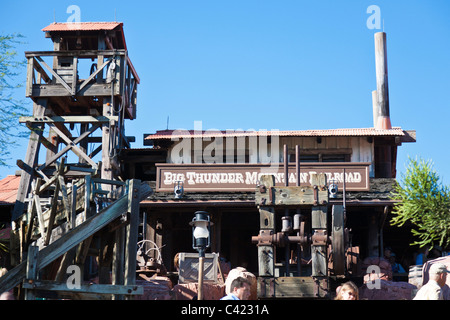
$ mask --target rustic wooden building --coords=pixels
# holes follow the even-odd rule
[[[254,239],[260,233],[263,220],[260,208],[267,203],[257,195],[262,192],[261,183],[270,174],[273,178],[273,186],[317,187],[319,179],[321,191],[326,194],[326,206],[322,206],[320,224],[313,213],[320,199],[314,190],[314,201],[285,208],[273,206],[273,231],[284,225],[287,216],[302,215],[307,223],[302,226],[303,236],[322,223],[320,228],[327,229],[333,221],[334,205],[345,208],[343,219],[349,232],[345,234],[345,249],[357,247],[356,254],[363,256],[381,256],[385,237],[399,237],[383,231],[393,203],[389,196],[396,176],[397,149],[404,143],[415,142],[415,132],[390,126],[384,32],[375,36],[377,59],[377,89],[373,94],[374,128],[272,131],[209,131],[197,127],[193,130],[164,130],[144,135],[144,145],[149,148],[131,149],[130,144],[133,140],[125,135],[125,120],[136,119],[136,96],[139,79],[129,58],[121,23],[83,23],[79,25],[53,23],[42,30],[53,41],[54,51],[27,52],[28,67],[26,95],[34,101],[33,117],[20,118],[32,130],[25,160],[17,163],[22,170],[12,216],[14,244],[13,269],[0,280],[0,289],[7,290],[22,283],[26,297],[33,298],[37,289],[48,290],[47,283],[33,282],[43,270],[57,286],[64,275],[64,266],[72,262],[84,266],[88,252],[94,251],[99,263],[99,282],[95,294],[120,297],[139,293],[135,281],[137,240],[148,240],[144,250],[155,259],[144,262],[176,272],[173,260],[177,252],[192,252],[192,229],[190,223],[196,210],[208,211],[214,224],[210,249],[229,261],[232,267],[241,266],[256,274],[260,268],[260,251]],[[293,249],[288,244],[286,254],[273,259],[279,276],[284,263],[288,276],[290,260],[295,260]],[[70,151],[76,155],[77,163],[68,163],[64,156]],[[45,160],[38,160],[41,144],[48,149]],[[304,249],[301,258],[307,260],[314,256],[312,250]],[[83,59],[92,62],[88,72],[84,68]],[[59,288],[64,294],[75,295],[80,293]],[[93,293],[91,287],[84,286],[86,297]],[[52,232],[62,230],[62,237],[53,237]],[[291,196],[279,193],[279,202]],[[110,274],[116,287],[108,287]],[[49,266],[55,266],[61,269],[54,273]],[[94,159],[97,154],[101,157],[101,162]],[[319,238],[311,236],[309,240],[313,242]],[[100,136],[92,134],[99,128]],[[148,184],[153,190],[148,196]],[[48,137],[43,136],[47,125]],[[33,265],[38,269],[28,272]]]
[[[166,264],[171,265],[171,258],[179,251],[191,251],[190,243],[191,231],[188,224],[195,210],[205,210],[212,214],[212,219],[215,223],[212,251],[219,252],[236,266],[247,266],[251,271],[256,269],[256,249],[250,237],[258,233],[259,225],[258,211],[255,202],[255,190],[262,169],[275,174],[277,184],[284,184],[283,157],[283,146],[287,144],[289,161],[290,185],[295,185],[295,147],[300,145],[300,185],[309,185],[310,172],[325,172],[329,181],[336,180],[339,191],[331,203],[342,203],[343,173],[346,169],[346,184],[347,226],[353,230],[353,244],[360,246],[362,255],[380,255],[380,229],[393,202],[388,197],[395,179],[397,147],[403,143],[414,141],[414,133],[397,128],[378,130],[374,128],[351,129],[259,132],[179,132],[172,130],[164,130],[145,137],[145,143],[152,144],[152,149],[127,149],[122,159],[126,171],[130,176],[139,176],[150,182],[156,192],[141,203],[141,209],[147,217],[149,237],[164,247],[163,254]],[[227,154],[226,147],[220,153],[217,146],[223,147],[230,143],[236,144],[239,139],[243,140],[242,161],[238,161],[236,155]],[[271,149],[275,140],[279,140],[276,144],[278,157],[273,163],[267,163],[267,154],[261,154],[257,144],[262,142],[264,152]],[[208,146],[223,155],[221,161],[205,164],[204,153]],[[376,151],[387,146],[391,149],[392,157],[388,171],[384,166],[384,155]],[[194,140],[201,140],[203,159],[194,160]],[[191,156],[179,156],[179,152],[185,152],[191,150]],[[182,197],[175,193],[181,184],[183,189]],[[192,162],[178,162],[190,158]],[[185,150],[181,151],[180,144],[184,144]]]
[[[273,175],[276,185],[310,185],[313,173],[323,173],[326,177],[328,186],[336,184],[339,191],[330,194],[327,214],[331,217],[332,205],[345,205],[345,227],[350,231],[346,247],[358,247],[359,257],[382,256],[384,244],[387,238],[390,245],[396,244],[399,249],[409,244],[401,232],[387,228],[390,212],[394,203],[390,198],[397,171],[397,149],[404,143],[415,142],[415,132],[392,126],[390,121],[385,50],[385,33],[380,33],[375,36],[377,63],[377,89],[373,93],[373,108],[374,126],[369,128],[314,130],[264,131],[218,131],[204,130],[195,122],[193,130],[163,130],[144,135],[144,144],[150,148],[128,149],[122,153],[121,161],[126,179],[136,177],[149,182],[155,192],[140,204],[143,217],[143,233],[145,238],[155,242],[162,250],[163,262],[169,270],[175,271],[173,259],[176,253],[193,251],[191,243],[192,234],[189,224],[196,210],[208,211],[214,224],[211,249],[230,262],[232,267],[242,266],[258,274],[258,249],[252,238],[260,232],[260,217],[258,213],[258,200],[254,195],[263,174]],[[281,226],[285,215],[294,215],[299,210],[311,219],[311,206],[302,208],[276,209],[276,226]],[[275,262],[282,265],[287,260],[282,257]]]

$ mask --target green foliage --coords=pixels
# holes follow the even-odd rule
[[[19,34],[12,34],[8,35],[0,35],[0,166],[6,166],[5,161],[9,158],[10,152],[17,144],[17,138],[26,137],[26,131],[24,127],[19,125],[18,118],[27,113],[27,109],[24,104],[23,100],[15,98],[14,95],[18,88],[22,87],[21,83],[26,81],[19,78],[24,70],[26,70],[26,63],[25,59],[19,60],[17,57],[17,52],[13,49],[18,45],[23,43],[19,39],[24,37]]]
[[[418,160],[409,158],[409,162],[406,173],[402,178],[402,181],[396,185],[391,199],[399,201],[394,207],[393,212],[394,216],[391,221],[392,225],[403,226],[406,222],[411,222],[413,226],[412,234],[420,239],[411,244],[420,246],[431,245],[438,245],[446,247],[450,244],[450,190],[448,186],[443,185],[440,181],[440,177],[434,169],[431,161]]]

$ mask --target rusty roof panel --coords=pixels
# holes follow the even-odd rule
[[[115,22],[71,22],[59,23],[55,22],[41,30],[45,32],[60,31],[85,31],[106,30],[113,30],[117,27],[123,25],[123,23]]]
[[[243,131],[236,131],[232,130],[220,131],[206,131],[182,130],[164,130],[158,131],[154,134],[150,134],[145,136],[144,140],[152,140],[190,138],[230,137],[257,136],[276,136],[311,137],[343,136],[397,136],[401,137],[405,136],[405,132],[399,127],[395,127],[391,129],[362,128],[346,129],[336,129],[314,130],[279,130]]]
[[[0,205],[6,205],[13,204],[15,203],[18,190],[20,181],[20,176],[10,175],[8,175],[8,176],[1,180],[0,181]]]

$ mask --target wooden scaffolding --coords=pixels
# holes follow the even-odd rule
[[[138,180],[123,181],[119,157],[122,149],[129,148],[133,138],[125,136],[125,119],[136,119],[136,98],[139,79],[128,55],[122,23],[115,22],[87,23],[54,23],[43,29],[45,35],[53,41],[54,51],[25,52],[28,63],[27,73],[26,96],[34,101],[33,116],[20,119],[31,131],[25,160],[16,162],[22,170],[20,183],[12,218],[11,259],[15,267],[0,279],[0,293],[18,287],[18,298],[33,299],[38,296],[56,298],[65,297],[81,299],[88,298],[114,298],[129,297],[142,293],[142,288],[135,287],[136,256],[139,213],[139,202],[152,191]],[[99,284],[86,285],[83,281],[89,278],[94,265]],[[47,149],[44,161],[39,160],[42,145]]]

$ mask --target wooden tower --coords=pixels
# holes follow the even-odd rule
[[[19,284],[26,291],[25,298],[33,298],[37,292],[52,290],[47,283],[38,282],[45,279],[57,282],[51,284],[54,291],[79,298],[87,294],[110,295],[137,294],[136,287],[108,288],[110,273],[114,284],[127,285],[134,284],[136,261],[137,228],[139,216],[139,199],[150,191],[137,180],[123,181],[118,159],[123,148],[129,148],[133,138],[125,136],[125,120],[136,119],[136,97],[139,78],[129,58],[122,23],[114,22],[87,22],[82,23],[54,23],[44,28],[45,36],[53,41],[53,51],[26,52],[27,68],[26,96],[33,100],[33,116],[20,119],[31,131],[27,152],[24,161],[19,160],[17,164],[22,170],[20,184],[12,217],[13,231],[11,246],[13,264],[17,266],[0,279],[0,289],[7,290]],[[70,291],[64,283],[68,265],[76,265],[85,270],[84,264],[89,252],[94,252],[99,281],[103,285],[92,292],[92,287],[86,291]]]

